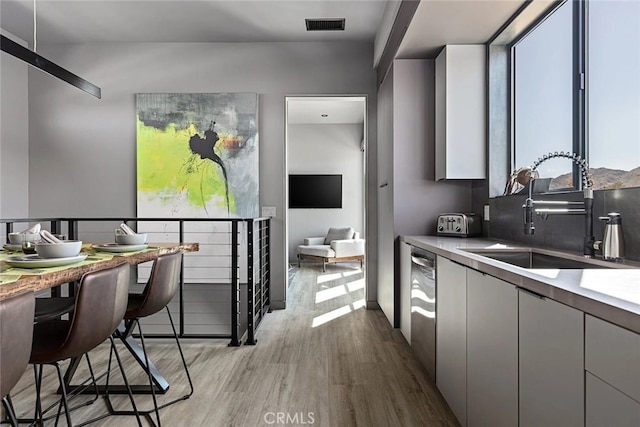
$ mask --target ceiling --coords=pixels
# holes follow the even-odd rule
[[[384,0],[201,0],[194,1],[185,0],[36,0],[37,43],[140,42],[250,42],[361,41],[373,43],[379,28],[384,28],[383,15],[388,2]],[[421,0],[399,48],[397,58],[434,58],[444,44],[485,43],[526,0]],[[363,123],[364,113],[357,103],[336,97],[322,100],[311,98],[296,103],[289,111],[289,123]],[[32,45],[34,0],[0,0],[0,27]],[[346,31],[318,32],[306,32],[305,18],[346,18]],[[322,113],[328,114],[328,118],[321,118]]]
[[[348,40],[373,42],[377,31],[384,26],[382,20],[387,1],[382,0],[141,0],[36,0],[38,43],[136,42],[271,42]],[[422,0],[400,46],[399,58],[434,57],[444,44],[479,43],[487,41],[504,22],[523,4],[525,0]],[[0,27],[30,43],[33,39],[33,0],[0,0]],[[346,31],[318,32],[306,32],[305,18],[346,18]]]
[[[182,0],[83,0],[79,1],[37,0],[36,5],[38,42],[53,43],[120,42],[272,42],[345,40],[373,42],[377,30],[380,25],[386,2],[379,0],[297,0],[293,1],[267,0],[248,1],[242,0],[200,0],[196,1]],[[0,0],[0,27],[30,43],[33,37],[33,0]],[[306,32],[305,18],[346,18],[345,31],[317,32]]]
[[[527,1],[523,0],[422,0],[419,5],[401,43],[397,54],[397,58],[435,58],[445,44],[463,44],[486,43],[506,21]]]

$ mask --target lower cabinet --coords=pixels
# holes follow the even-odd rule
[[[567,427],[584,426],[584,314],[580,311],[546,298],[519,289],[518,294],[519,320],[519,427],[550,426],[560,426]]]
[[[436,272],[437,278],[436,333],[436,384],[438,388],[462,426],[467,426],[467,417],[466,384],[467,380],[466,339],[466,268],[438,255]]]
[[[515,286],[496,278],[467,268],[467,426],[506,427],[518,426],[518,294]]]
[[[640,427],[640,335],[550,299],[542,297],[503,281],[455,263],[439,256],[437,262],[436,385],[462,426],[519,427],[576,426],[599,427]]]
[[[586,427],[635,427],[640,426],[640,403],[636,401],[600,379],[588,372],[586,372]]]
[[[590,427],[602,426],[613,427],[640,426],[640,334],[633,332],[590,315],[585,315],[585,359],[586,379],[586,425]]]

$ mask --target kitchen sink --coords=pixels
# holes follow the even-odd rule
[[[586,261],[545,253],[539,252],[533,249],[494,250],[490,249],[464,249],[465,251],[527,269],[603,269],[615,267],[614,265],[608,265],[601,261],[594,260],[594,262]]]

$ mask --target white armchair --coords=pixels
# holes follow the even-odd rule
[[[304,244],[298,246],[298,267],[301,260],[320,261],[323,263],[323,271],[325,271],[327,263],[354,261],[360,261],[361,268],[363,263],[365,251],[365,240],[360,238],[359,233],[354,231],[353,228],[330,228],[326,236],[322,237],[310,237],[304,239]]]

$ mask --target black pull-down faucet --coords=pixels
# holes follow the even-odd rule
[[[593,183],[587,162],[579,156],[573,153],[557,152],[553,152],[545,155],[537,160],[533,165],[529,173],[528,192],[528,197],[523,206],[524,214],[523,212],[524,232],[525,235],[533,235],[535,231],[534,220],[534,214],[545,216],[556,214],[571,215],[584,215],[584,237],[583,254],[589,257],[593,257],[595,253],[593,230]],[[535,169],[543,162],[553,158],[567,158],[571,160],[580,167],[582,176],[584,200],[582,202],[562,201],[553,201],[533,200],[532,195],[532,190],[535,178]],[[564,206],[561,208],[556,207],[546,208],[536,208],[541,205],[544,206]]]

